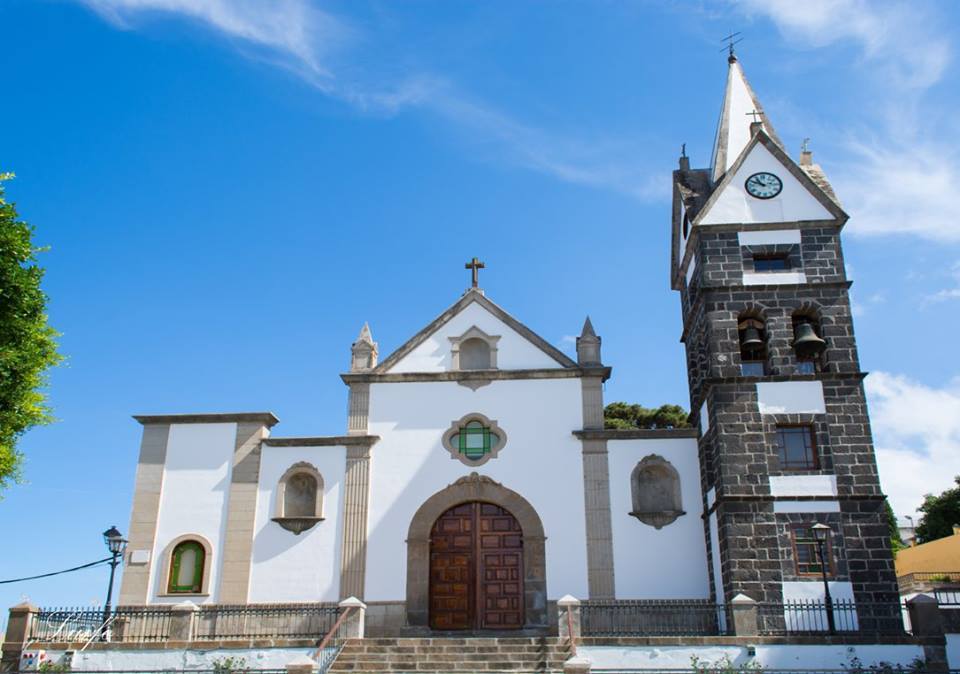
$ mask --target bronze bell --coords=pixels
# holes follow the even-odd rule
[[[808,322],[798,323],[795,329],[795,340],[793,344],[795,351],[799,357],[804,358],[815,356],[823,352],[826,348],[826,342],[817,335],[813,325]]]
[[[745,349],[758,349],[763,347],[764,343],[759,331],[755,326],[748,326],[741,332],[741,347]]]

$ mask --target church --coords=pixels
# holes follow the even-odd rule
[[[367,604],[368,635],[495,630],[544,631],[556,623],[556,601],[567,594],[586,601],[701,600],[723,605],[744,596],[760,603],[823,599],[826,585],[833,598],[865,606],[899,601],[860,368],[840,239],[848,215],[808,149],[791,158],[732,52],[710,166],[692,169],[685,151],[673,176],[671,288],[679,293],[690,396],[691,428],[605,430],[603,386],[616,364],[604,362],[600,338],[587,318],[571,359],[482,291],[477,258],[470,263],[472,286],[418,332],[383,358],[368,325],[351,346],[349,371],[340,375],[349,402],[343,433],[285,438],[271,412],[136,416],[143,428],[119,604],[123,605],[333,603],[354,596]],[[815,526],[826,529],[826,562],[818,558]]]

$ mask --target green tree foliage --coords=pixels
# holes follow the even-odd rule
[[[688,414],[681,406],[666,404],[656,408],[646,408],[640,405],[621,402],[615,402],[607,405],[604,410],[605,429],[655,429],[686,428],[690,426],[688,419]]]
[[[0,490],[19,478],[22,456],[17,447],[18,440],[29,428],[51,422],[52,417],[42,389],[46,383],[46,370],[61,360],[56,348],[57,333],[48,325],[46,310],[47,298],[40,287],[44,271],[37,263],[37,254],[43,251],[32,244],[33,227],[19,219],[14,204],[6,202],[4,184],[13,174],[0,174]]]
[[[896,516],[888,500],[885,504],[886,517],[888,522],[891,546],[891,550],[895,553],[905,547],[900,536],[899,528],[897,522]]]
[[[918,510],[923,514],[916,529],[918,543],[924,543],[953,535],[953,525],[960,524],[960,476],[956,476],[955,481],[957,486],[945,491],[938,496],[927,494],[924,498],[924,502]]]

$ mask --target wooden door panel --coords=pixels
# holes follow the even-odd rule
[[[435,629],[462,629],[481,628],[511,629],[523,627],[522,530],[511,513],[493,504],[475,502],[460,505],[445,512],[435,523],[431,533],[430,562],[430,624]]]

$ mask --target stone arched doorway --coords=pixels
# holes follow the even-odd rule
[[[509,514],[519,527],[522,538],[522,560],[519,566],[522,573],[522,625],[528,628],[547,627],[546,605],[545,538],[541,520],[531,504],[518,494],[487,477],[472,473],[430,497],[418,510],[413,517],[408,534],[407,581],[407,617],[409,625],[415,627],[430,627],[430,540],[435,525],[444,515],[462,505],[471,504],[466,510],[481,508],[472,504],[490,504]],[[479,624],[481,628],[492,626]],[[466,513],[453,514],[460,517]]]

